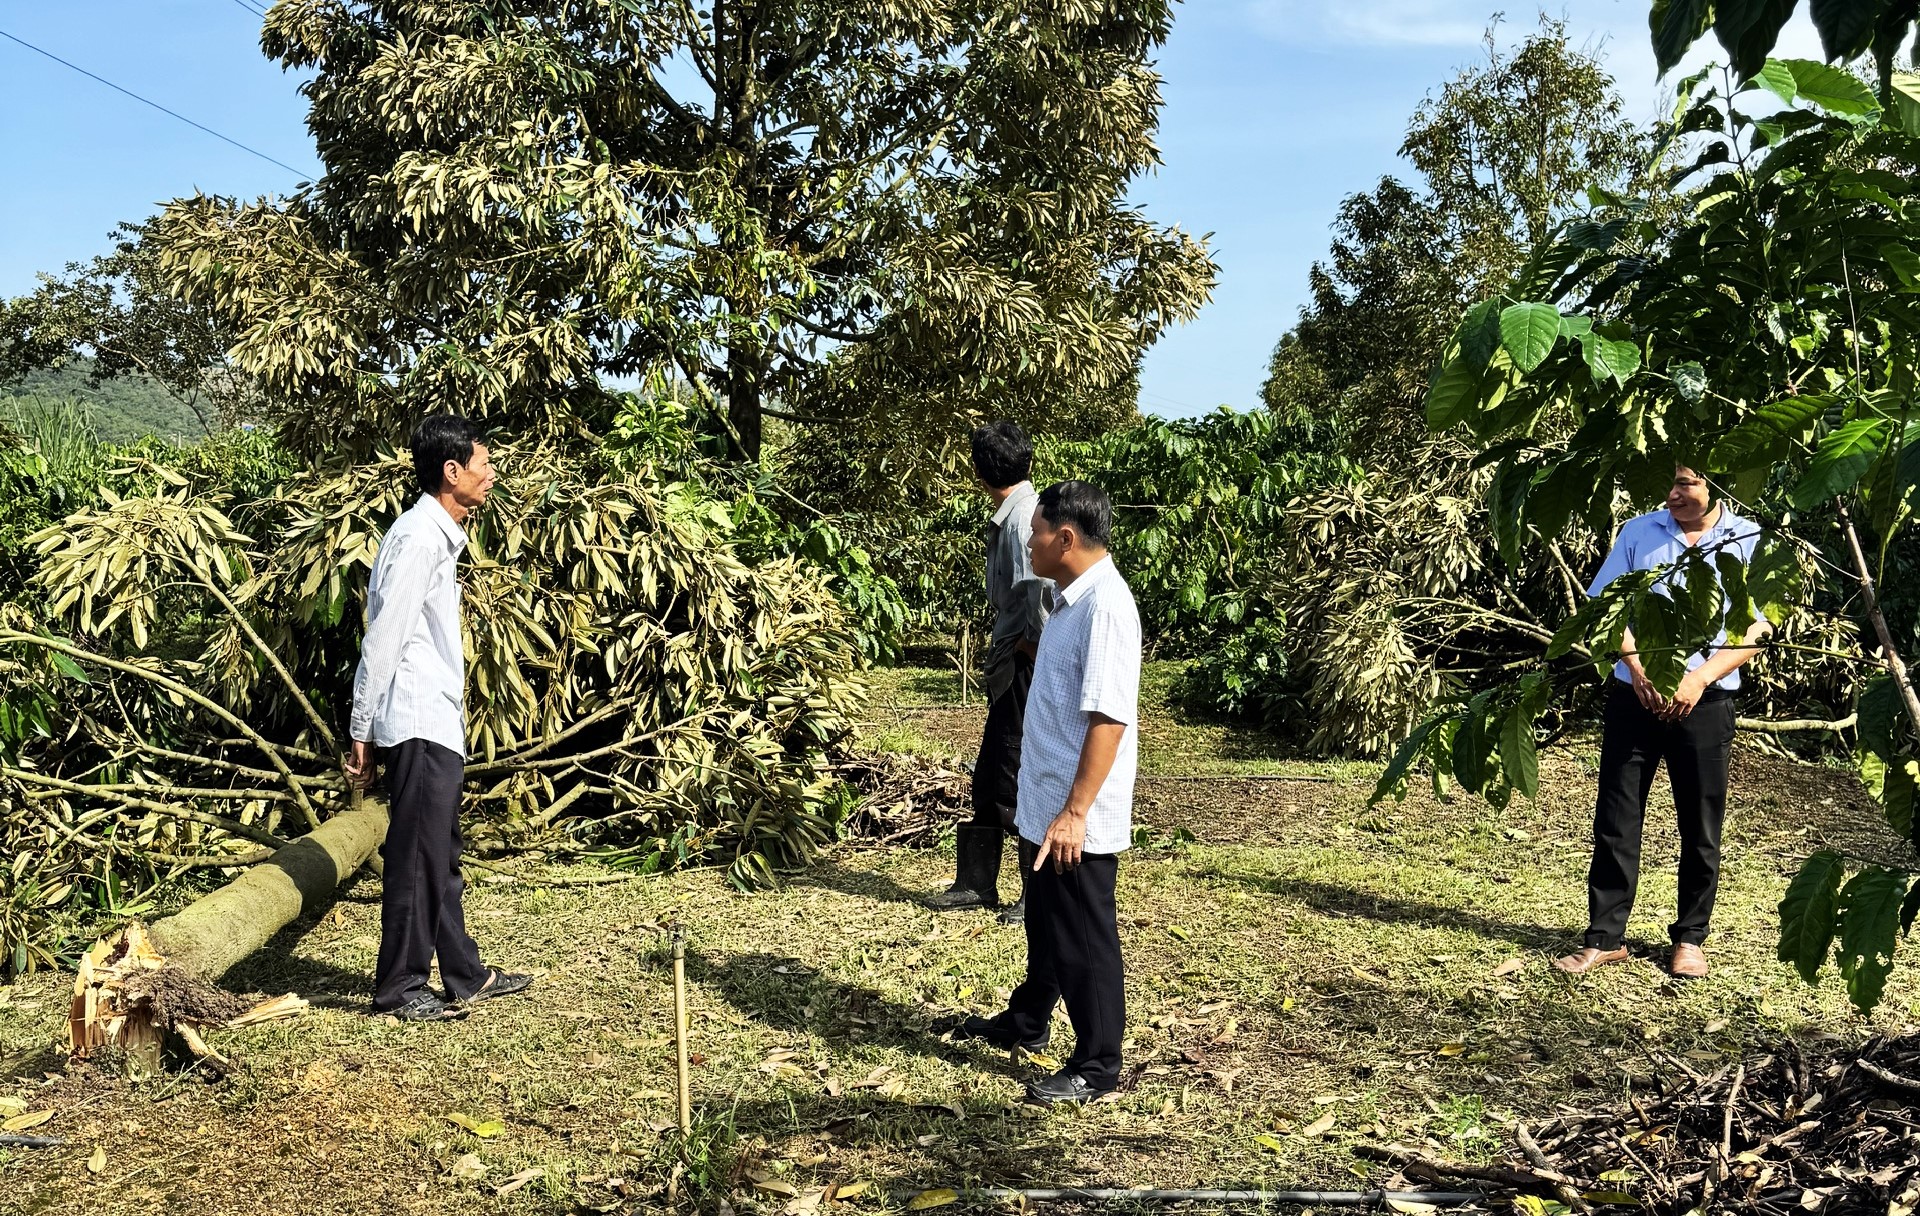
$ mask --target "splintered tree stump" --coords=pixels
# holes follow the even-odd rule
[[[225,1059],[207,1045],[200,1031],[289,1016],[305,1008],[308,1002],[291,994],[256,1005],[216,986],[218,979],[294,920],[327,904],[342,883],[369,860],[384,839],[388,821],[386,803],[369,799],[358,809],[339,815],[213,892],[149,927],[134,922],[97,943],[81,961],[69,1015],[69,1052],[78,1060],[105,1046],[123,1051],[134,1072],[157,1072],[169,1034],[199,1058],[223,1064]]]

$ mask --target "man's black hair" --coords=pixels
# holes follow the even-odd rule
[[[1014,422],[1002,420],[976,427],[971,434],[973,466],[976,472],[987,485],[999,490],[1014,486],[1030,477],[1034,447],[1025,432]]]
[[[471,461],[476,443],[484,442],[484,432],[478,424],[465,417],[449,414],[433,414],[424,418],[417,424],[411,439],[411,449],[417,477],[422,491],[427,494],[437,494],[442,488],[445,463],[450,460],[464,467]]]
[[[1038,500],[1039,511],[1053,528],[1071,526],[1083,540],[1103,549],[1110,547],[1112,524],[1112,505],[1107,493],[1094,484],[1080,480],[1068,480],[1053,484],[1040,493]]]

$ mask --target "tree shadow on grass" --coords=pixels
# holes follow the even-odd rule
[[[900,1048],[953,1064],[1024,1080],[1028,1074],[1014,1065],[1007,1054],[980,1043],[953,1043],[939,1037],[939,1016],[924,1008],[898,1002],[873,989],[838,980],[796,957],[758,952],[716,959],[697,952],[688,952],[687,969],[688,981],[706,986],[747,1017],[774,1028],[815,1035],[833,1041]]]
[[[1505,919],[1479,911],[1299,878],[1242,874],[1214,868],[1199,872],[1202,877],[1216,881],[1234,883],[1300,903],[1323,915],[1346,918],[1363,918],[1383,923],[1464,930],[1488,939],[1526,949],[1538,949],[1577,946],[1579,933],[1562,926],[1551,926]]]
[[[808,869],[789,875],[786,881],[796,887],[815,887],[844,894],[883,901],[920,905],[932,891],[906,888],[887,875],[868,870],[843,866],[831,861],[825,861]]]
[[[986,1099],[962,1103],[963,1119],[948,1105],[885,1100],[861,1092],[836,1099],[816,1090],[796,1091],[705,1112],[714,1138],[735,1149],[761,1137],[769,1157],[784,1156],[791,1140],[808,1137],[832,1158],[870,1159],[885,1154],[874,1180],[879,1190],[899,1199],[936,1187],[1028,1186],[1126,1184],[1125,1180],[1090,1175],[1079,1163],[1081,1150],[1098,1149],[1097,1157],[1110,1157],[1115,1147],[1149,1153],[1164,1147],[1163,1135],[1110,1130],[1099,1106],[1077,1118],[1033,1118],[1030,1112]],[[803,1193],[836,1177],[830,1164],[810,1184],[803,1177],[792,1180]],[[726,1161],[744,1179],[746,1170],[765,1167],[765,1160]]]

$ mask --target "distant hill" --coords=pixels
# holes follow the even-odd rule
[[[144,376],[119,376],[95,384],[90,380],[91,360],[76,360],[58,371],[35,371],[20,379],[0,384],[0,416],[9,413],[7,402],[10,398],[28,396],[78,399],[85,403],[99,438],[107,443],[126,443],[150,434],[167,439],[196,439],[205,433],[194,413],[168,393],[161,385]]]

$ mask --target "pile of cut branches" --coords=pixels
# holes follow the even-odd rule
[[[1920,1204],[1920,1122],[1913,1107],[1920,1101],[1920,1034],[1871,1041],[1860,1051],[1808,1056],[1792,1040],[1773,1054],[1703,1073],[1679,1058],[1659,1055],[1660,1075],[1651,1086],[1632,1095],[1625,1108],[1603,1113],[1563,1113],[1534,1132],[1516,1125],[1517,1159],[1491,1166],[1442,1161],[1400,1148],[1361,1150],[1399,1163],[1403,1177],[1421,1182],[1475,1180],[1512,1193],[1516,1208],[1544,1214],[1554,1204],[1580,1212],[1610,1204],[1639,1206],[1653,1213],[1740,1211],[1784,1216],[1794,1212],[1910,1216]]]
[[[832,761],[831,774],[856,792],[858,803],[841,825],[841,836],[854,847],[934,847],[945,824],[971,812],[969,775],[956,766],[930,757],[887,752],[844,752]]]

